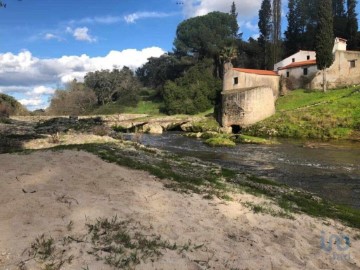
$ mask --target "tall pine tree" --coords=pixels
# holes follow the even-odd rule
[[[323,91],[326,92],[327,88],[326,69],[332,65],[334,59],[332,51],[334,42],[333,28],[333,24],[332,1],[330,0],[322,0],[322,4],[318,7],[318,21],[315,41],[316,49],[316,60],[318,69],[323,70]]]
[[[299,0],[289,0],[288,5],[288,12],[287,16],[288,24],[287,29],[285,32],[285,46],[286,54],[287,56],[296,53],[300,48],[299,39],[301,31],[300,28],[300,21],[299,4]]]
[[[346,33],[347,21],[344,5],[344,0],[332,0],[332,6],[334,22],[334,34],[336,37],[340,37],[345,38]]]
[[[273,26],[272,31],[272,65],[277,62],[278,62],[281,56],[281,0],[273,0],[272,11],[272,22]]]
[[[263,0],[259,12],[259,20],[258,25],[260,33],[260,35],[258,39],[259,46],[261,47],[262,53],[261,58],[262,56],[262,62],[261,67],[264,69],[272,69],[270,61],[271,56],[270,51],[270,44],[269,44],[272,27],[272,23],[271,19],[272,15],[271,8],[271,4],[270,0]]]
[[[355,12],[356,8],[357,1],[355,0],[347,0],[347,22],[346,26],[347,34],[346,38],[348,39],[348,48],[351,50],[357,49],[358,45],[357,35],[358,29],[358,24],[356,10]]]

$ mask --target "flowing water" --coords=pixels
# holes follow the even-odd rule
[[[199,158],[205,160],[218,163],[229,168],[273,179],[291,186],[298,187],[316,193],[320,196],[327,198],[338,203],[350,205],[356,208],[360,208],[360,143],[344,142],[335,142],[327,143],[317,142],[310,144],[303,141],[295,140],[280,140],[281,144],[275,145],[255,145],[245,144],[230,148],[213,148],[206,145],[200,140],[185,137],[178,133],[169,132],[160,136],[148,135],[144,134],[141,138],[141,142],[146,145],[166,150],[180,154]]]

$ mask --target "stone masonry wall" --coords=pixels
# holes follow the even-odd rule
[[[275,99],[273,93],[273,89],[267,86],[259,87],[248,88],[242,89],[237,89],[225,91],[222,92],[222,115],[221,123],[223,127],[229,127],[233,125],[238,125],[241,127],[245,127],[267,118],[275,113]]]

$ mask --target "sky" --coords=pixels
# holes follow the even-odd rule
[[[46,108],[55,89],[62,89],[66,83],[74,79],[81,81],[87,72],[104,69],[121,68],[126,65],[134,70],[144,64],[149,57],[157,57],[166,52],[172,50],[177,25],[184,20],[195,16],[204,15],[212,11],[229,12],[233,0],[85,0],[81,1],[67,0],[2,0],[8,5],[0,10],[0,92],[12,95],[30,110]],[[238,13],[238,22],[244,39],[258,36],[258,12],[262,0],[234,0]],[[287,1],[283,0],[284,12],[283,22],[285,17]]]

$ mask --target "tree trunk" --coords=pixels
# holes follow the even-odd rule
[[[326,72],[326,68],[324,68],[323,71],[323,91],[324,93],[327,92],[327,83]]]

